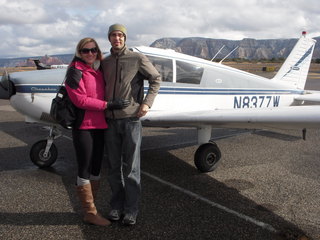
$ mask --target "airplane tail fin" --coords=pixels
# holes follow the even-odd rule
[[[50,66],[44,65],[46,64],[41,63],[39,59],[33,59],[34,62],[37,68],[37,70],[51,69],[50,68]]]
[[[316,40],[306,37],[306,32],[303,32],[302,35],[296,44],[286,60],[272,80],[285,82],[287,84],[291,84],[295,87],[299,89],[304,89],[313,53]]]

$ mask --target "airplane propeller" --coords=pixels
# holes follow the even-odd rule
[[[10,77],[7,71],[5,71],[1,79],[0,84],[0,99],[10,99],[11,96],[15,93],[14,89],[14,85],[13,84],[10,80]]]

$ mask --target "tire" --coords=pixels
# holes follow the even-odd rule
[[[221,153],[218,147],[215,143],[208,143],[200,145],[195,154],[194,161],[195,165],[199,171],[204,173],[206,172],[210,172],[216,169],[218,163],[221,157]]]
[[[33,145],[30,151],[30,157],[32,162],[40,168],[43,168],[51,166],[56,160],[58,155],[58,152],[56,147],[52,142],[52,144],[47,156],[46,157],[43,155],[46,147],[47,141],[48,140],[40,140]]]

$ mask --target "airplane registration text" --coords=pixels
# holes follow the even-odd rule
[[[280,96],[267,96],[260,95],[256,96],[235,96],[234,99],[234,108],[261,108],[274,107],[278,107],[280,102]]]

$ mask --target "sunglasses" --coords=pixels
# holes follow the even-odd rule
[[[94,54],[98,52],[98,50],[95,46],[95,48],[89,48],[91,49],[87,48],[84,48],[79,51],[84,54],[88,54],[90,52]]]

